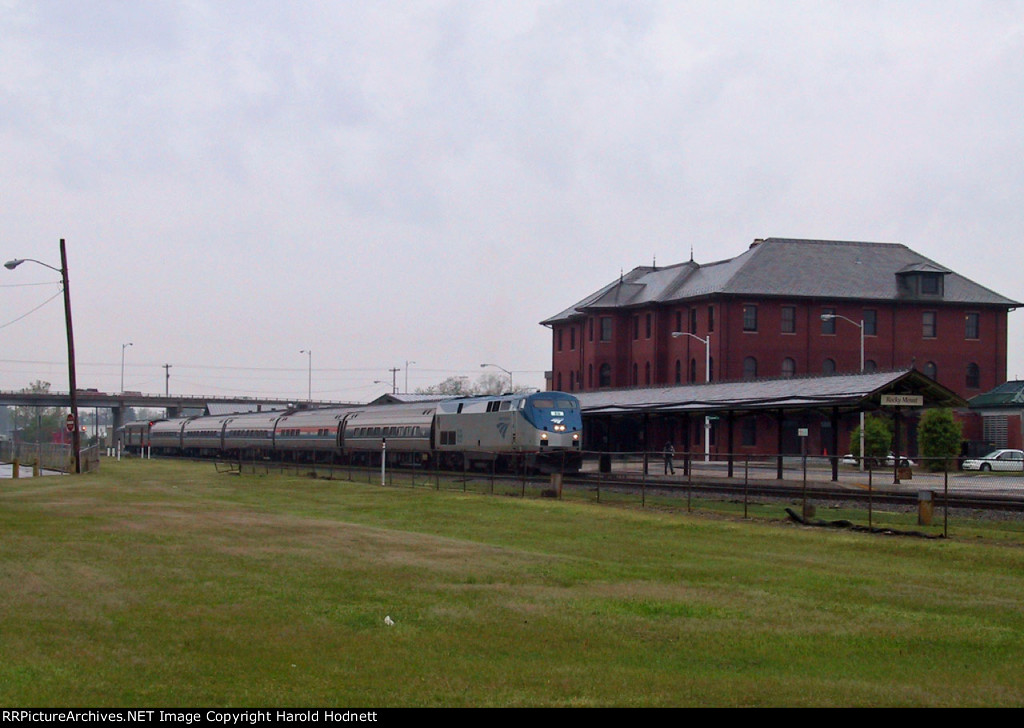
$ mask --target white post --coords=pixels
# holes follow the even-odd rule
[[[382,444],[381,473],[381,486],[386,486],[386,438],[382,438]]]

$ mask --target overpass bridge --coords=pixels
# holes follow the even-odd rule
[[[261,397],[226,397],[222,396],[145,394],[140,392],[105,393],[92,389],[77,389],[76,394],[78,409],[96,408],[112,410],[114,430],[124,425],[126,408],[144,408],[165,409],[169,418],[179,417],[185,409],[200,409],[209,415],[214,404],[219,411],[228,412],[235,406],[238,411],[314,408],[354,405],[356,403],[325,400],[303,400]],[[0,390],[0,406],[59,407],[70,407],[70,394],[66,392],[20,392]]]

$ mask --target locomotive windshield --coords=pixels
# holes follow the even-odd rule
[[[523,405],[523,415],[533,426],[540,430],[557,432],[562,431],[574,432],[583,429],[578,400],[570,395],[556,392],[547,392],[527,397]]]

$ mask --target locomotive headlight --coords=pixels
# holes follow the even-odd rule
[[[559,432],[563,432],[566,430],[566,426],[563,424],[555,424],[553,427],[554,431]]]
[[[573,441],[578,441],[579,439],[579,435],[578,433],[574,433],[572,437]]]
[[[543,440],[547,440],[548,439],[548,435],[546,432],[542,432],[539,437]]]

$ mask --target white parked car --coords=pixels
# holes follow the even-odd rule
[[[916,462],[904,456],[901,456],[900,461],[900,467],[916,467]],[[890,453],[886,459],[886,465],[890,467],[894,466],[895,462],[895,457],[893,453]]]
[[[1024,471],[1024,451],[1013,449],[1000,449],[991,452],[981,458],[969,459],[965,460],[962,466],[963,470],[992,471]]]

